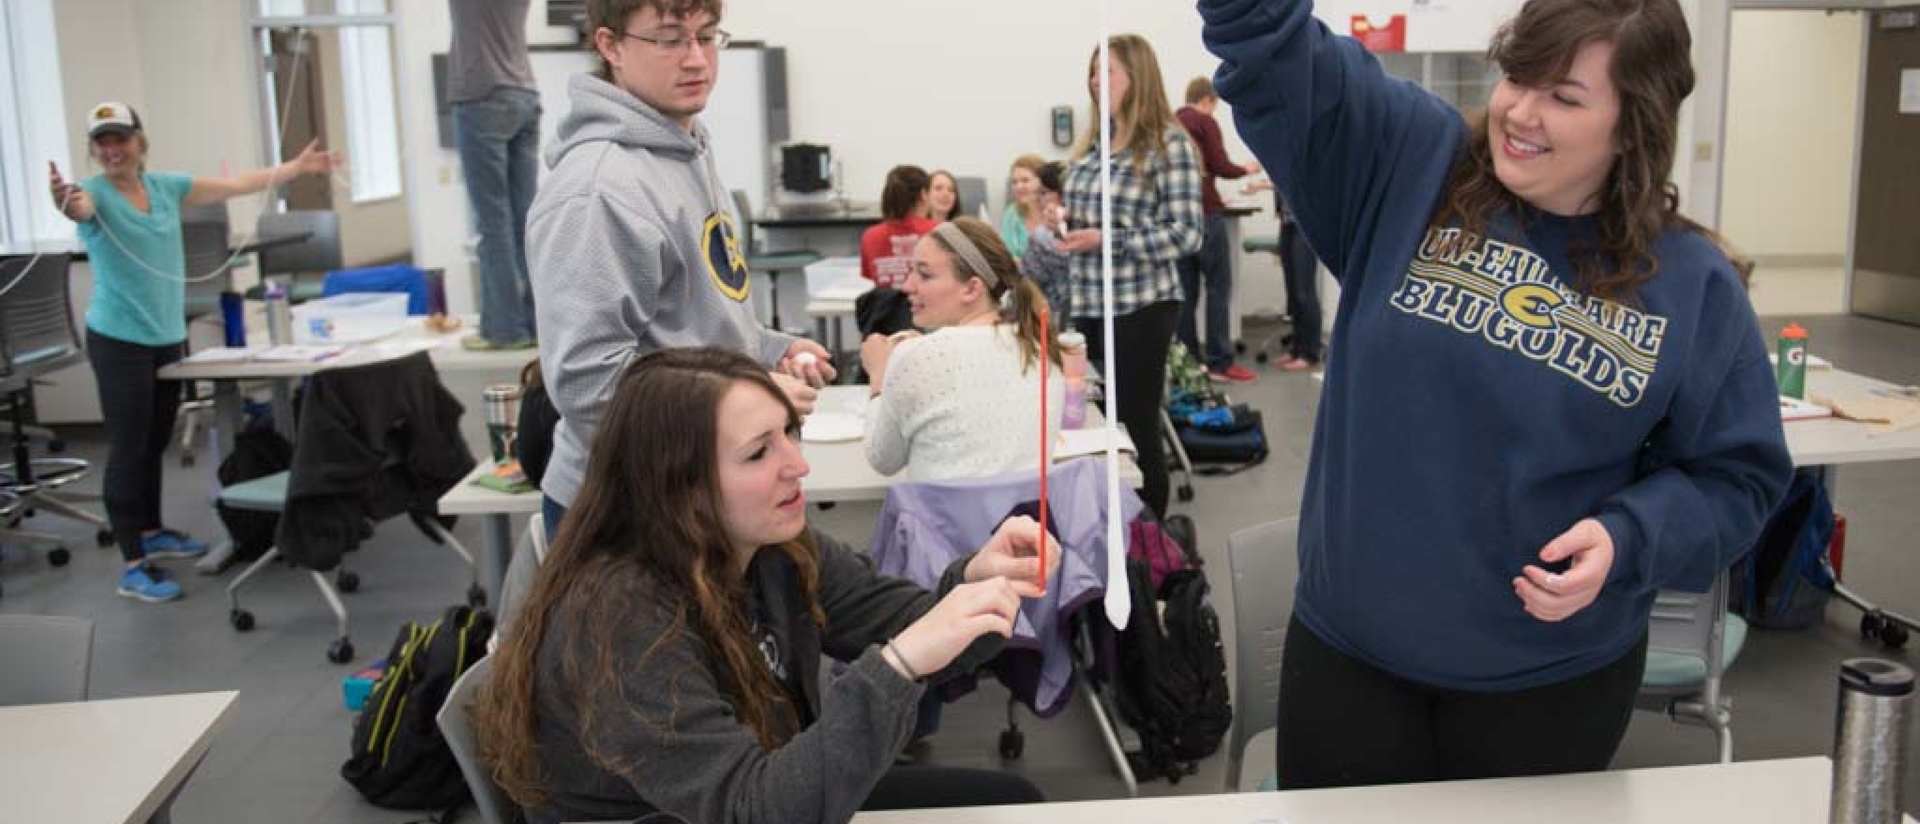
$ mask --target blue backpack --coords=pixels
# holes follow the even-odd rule
[[[1827,555],[1835,527],[1834,513],[1824,484],[1811,474],[1797,472],[1786,495],[1765,526],[1752,552],[1734,566],[1729,609],[1742,615],[1751,626],[1797,630],[1820,623],[1835,583]]]

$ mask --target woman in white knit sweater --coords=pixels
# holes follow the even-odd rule
[[[989,476],[1038,468],[1040,425],[1040,348],[1045,329],[1039,314],[1047,302],[1037,286],[1019,274],[1017,264],[994,229],[980,220],[962,216],[922,238],[915,250],[912,272],[899,287],[908,297],[915,326],[930,332],[867,337],[860,351],[874,397],[867,411],[867,459],[876,470],[891,475],[905,468],[911,481]],[[1049,432],[1058,431],[1064,391],[1056,348],[1049,347]]]

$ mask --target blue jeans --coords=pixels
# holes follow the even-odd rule
[[[542,513],[546,540],[551,545],[561,521],[569,508],[543,494],[542,499]]]
[[[1178,337],[1184,346],[1211,371],[1222,371],[1233,365],[1234,357],[1230,336],[1230,316],[1232,296],[1232,272],[1224,215],[1214,214],[1205,216],[1202,247],[1196,254],[1182,259],[1177,266],[1185,299],[1180,317]],[[1201,350],[1196,324],[1203,288],[1206,317],[1205,350]]]
[[[533,341],[536,337],[533,300],[525,253],[525,229],[537,177],[540,105],[537,93],[515,88],[497,87],[483,99],[452,104],[454,131],[468,194],[471,226],[478,237],[477,254],[480,282],[480,335],[489,342],[504,345]]]
[[[1288,311],[1293,325],[1289,355],[1295,358],[1318,363],[1323,355],[1321,335],[1322,307],[1317,288],[1317,257],[1295,221],[1287,220],[1282,227],[1279,242],[1286,290]]]

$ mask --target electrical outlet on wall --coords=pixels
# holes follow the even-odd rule
[[[452,177],[451,165],[443,163],[439,166],[438,177],[440,185],[451,185]]]
[[[1694,162],[1709,162],[1713,160],[1714,156],[1714,144],[1707,142],[1696,143],[1694,150]]]

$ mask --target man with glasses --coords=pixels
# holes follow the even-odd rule
[[[527,232],[545,382],[561,417],[543,484],[547,530],[553,533],[578,491],[603,408],[622,373],[635,358],[659,348],[718,346],[739,350],[766,365],[804,415],[818,397],[812,385],[834,377],[823,347],[761,326],[749,303],[750,279],[728,190],[719,179],[706,127],[698,120],[717,79],[719,53],[729,36],[718,27],[722,0],[589,0],[587,25],[600,64],[593,73],[573,76],[568,85],[571,109],[557,128],[559,143],[548,152],[549,171],[534,201]]]

